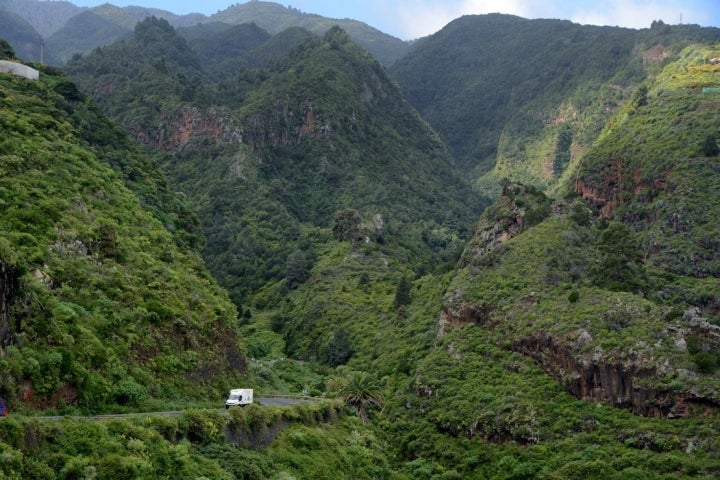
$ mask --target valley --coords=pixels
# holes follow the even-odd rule
[[[353,20],[336,22],[266,1],[236,4],[210,18],[129,7],[78,8],[67,2],[36,2],[32,15],[13,0],[0,0],[1,59],[38,70],[37,80],[0,72],[0,372],[0,397],[8,399],[11,415],[0,421],[0,471],[5,478],[190,478],[585,479],[714,478],[720,475],[720,256],[720,146],[720,28],[655,23],[640,30],[493,14],[463,16],[429,37],[406,43]],[[283,407],[253,405],[224,414],[212,403],[240,384],[254,389],[257,397],[308,395],[317,401]],[[93,421],[78,417],[168,410],[180,412],[172,417],[142,415]],[[46,62],[24,41],[33,31],[47,36]],[[53,427],[37,415],[62,416]]]

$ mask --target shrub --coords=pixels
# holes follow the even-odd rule
[[[113,395],[116,402],[120,405],[137,405],[147,397],[147,390],[139,384],[131,377],[128,377],[118,382]]]
[[[700,351],[691,356],[699,371],[702,373],[710,374],[715,372],[718,366],[718,359],[716,354],[709,352]]]

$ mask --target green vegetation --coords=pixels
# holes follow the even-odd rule
[[[15,286],[4,291],[0,368],[5,373],[0,380],[0,396],[9,399],[11,411],[50,408],[91,411],[140,406],[153,398],[198,397],[198,385],[217,396],[245,371],[245,362],[235,329],[236,310],[208,273],[197,253],[190,248],[201,245],[196,219],[180,199],[173,194],[145,156],[85,98],[67,78],[51,68],[43,68],[40,82],[4,74],[0,76],[0,127],[3,133],[0,143],[0,259],[4,273],[3,283]]]
[[[649,75],[653,74],[691,42],[720,42],[720,29],[687,25],[671,26],[656,21],[650,29],[636,30],[580,25],[558,20],[531,20],[498,14],[461,17],[422,42],[389,69],[398,81],[404,94],[438,132],[457,159],[461,170],[472,176],[480,189],[499,193],[496,184],[503,177],[544,188],[556,185],[569,162],[589,150],[605,125]],[[642,101],[642,87],[633,98]]]
[[[391,471],[384,446],[370,431],[364,430],[358,420],[343,415],[339,404],[327,401],[288,408],[250,407],[231,409],[228,415],[212,410],[187,410],[175,417],[139,416],[127,419],[101,420],[79,419],[50,420],[28,417],[6,419],[0,422],[0,473],[7,479],[38,479],[89,478],[107,479],[130,478],[159,479],[172,477],[179,478],[247,479],[312,478],[375,478],[380,475],[387,479]],[[257,451],[271,441],[273,445],[266,450]]]
[[[296,289],[308,275],[314,253],[331,240],[330,227],[336,240],[349,241],[354,248],[364,247],[383,255],[402,256],[415,271],[429,271],[454,258],[483,202],[456,172],[451,159],[437,137],[404,101],[379,64],[338,29],[332,29],[321,39],[312,37],[296,47],[274,69],[242,70],[239,77],[254,80],[242,83],[236,94],[203,75],[199,58],[165,21],[150,18],[137,25],[134,38],[70,63],[70,71],[112,116],[143,141],[170,150],[160,163],[172,181],[194,205],[208,239],[204,254],[210,269],[241,309],[253,305],[249,294],[284,278],[287,289]],[[177,145],[171,140],[179,118],[187,116],[216,124],[220,128]],[[258,29],[234,29],[236,33],[246,32],[238,43],[260,43]],[[231,112],[226,107],[240,101],[243,107]],[[164,52],[162,69],[157,64],[158,52]],[[114,95],[101,94],[111,83]],[[257,302],[260,308],[271,307],[266,300]],[[136,92],[142,92],[143,101],[136,100]],[[224,99],[226,106],[211,106]]]
[[[202,24],[177,33],[169,21],[151,17],[138,24],[130,38],[69,62],[79,88],[54,69],[42,68],[41,82],[0,76],[0,209],[0,368],[0,395],[11,399],[11,417],[0,422],[0,469],[9,478],[242,478],[537,479],[714,478],[720,475],[718,431],[720,427],[719,251],[718,104],[719,47],[686,42],[717,38],[715,29],[661,24],[639,32],[493,15],[460,19],[421,43],[395,74],[427,71],[426,86],[401,81],[433,123],[444,117],[449,149],[405,99],[380,65],[337,26],[320,36],[295,28],[273,36],[256,25]],[[226,388],[254,387],[257,399],[268,392],[330,399],[279,410],[256,405],[218,411]],[[140,416],[124,420],[65,419],[59,423],[21,416],[39,411],[144,411],[186,407],[179,417]],[[497,199],[490,207],[469,185],[492,166],[496,185]],[[84,92],[145,147],[140,148],[100,113]]]

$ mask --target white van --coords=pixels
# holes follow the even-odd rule
[[[225,403],[225,407],[229,408],[232,406],[241,406],[248,405],[253,403],[253,389],[232,389]]]

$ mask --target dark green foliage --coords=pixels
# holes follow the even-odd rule
[[[647,105],[647,101],[648,89],[647,85],[644,84],[639,86],[633,95],[632,100],[632,104],[635,108],[640,107]]]
[[[326,348],[327,362],[331,367],[335,367],[346,364],[353,354],[353,350],[350,339],[349,332],[344,328],[340,327],[333,332],[332,337]]]
[[[720,364],[720,358],[716,352],[709,352],[701,351],[692,355],[692,359],[696,366],[699,372],[707,374],[713,374],[717,369]]]
[[[395,292],[394,307],[396,309],[409,305],[411,302],[411,290],[412,286],[410,282],[407,278],[403,276],[400,280],[398,284]]]
[[[359,372],[351,372],[344,380],[338,392],[339,397],[343,399],[347,405],[355,408],[360,419],[367,424],[370,420],[370,414],[372,410],[383,407],[383,398],[374,378],[366,372],[361,371]]]
[[[11,60],[16,58],[14,50],[10,44],[4,39],[0,39],[0,59],[7,60]]]
[[[336,212],[332,229],[333,237],[338,241],[349,241],[353,247],[356,245],[360,237],[361,230],[360,230],[362,219],[361,213],[354,209],[350,209]]]
[[[557,175],[561,174],[567,167],[571,159],[571,155],[570,148],[572,144],[572,129],[568,124],[564,124],[558,134],[555,150],[555,155],[553,167],[554,173]]]
[[[286,283],[289,289],[293,289],[306,281],[309,277],[309,271],[311,266],[310,261],[302,250],[297,249],[292,252],[288,258],[286,268]]]
[[[705,138],[702,143],[701,150],[704,156],[710,157],[714,157],[720,155],[720,147],[717,142],[716,135],[712,134],[708,134]]]
[[[597,242],[597,247],[601,256],[599,264],[593,274],[594,283],[601,287],[616,291],[639,291],[648,283],[641,264],[642,256],[640,245],[632,231],[625,224],[618,222],[610,222],[608,226],[600,232]]]

